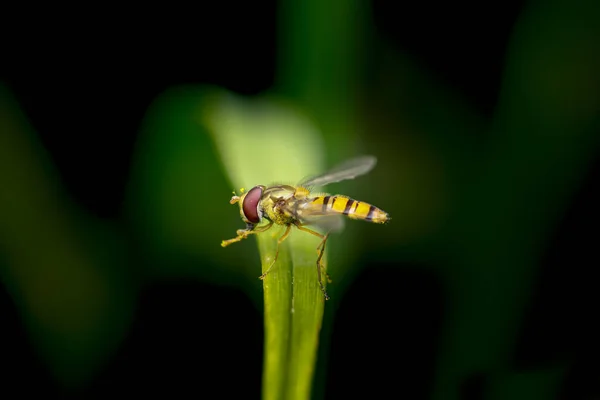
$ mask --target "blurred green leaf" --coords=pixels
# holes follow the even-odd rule
[[[10,92],[0,83],[0,201],[0,257],[0,278],[6,286],[22,316],[30,338],[53,375],[68,388],[84,385],[110,357],[124,335],[130,323],[136,289],[127,278],[124,266],[127,252],[123,233],[113,224],[94,218],[70,199],[60,181],[58,174],[38,138]]]
[[[484,155],[476,170],[463,178],[467,182],[444,238],[451,251],[452,262],[448,263],[447,284],[452,307],[448,312],[438,369],[434,399],[458,399],[461,385],[469,378],[484,371],[511,369],[515,362],[510,356],[514,351],[523,319],[530,305],[541,256],[547,248],[553,230],[598,149],[597,123],[600,100],[600,87],[596,72],[600,69],[598,53],[600,8],[596,2],[576,2],[557,0],[549,2],[531,2],[517,20],[508,48],[505,76]],[[494,379],[486,390],[486,398],[550,398],[561,370],[520,375],[517,379]]]

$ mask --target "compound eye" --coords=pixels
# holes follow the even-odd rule
[[[257,186],[248,191],[243,201],[242,208],[244,215],[248,221],[255,224],[260,222],[260,217],[258,209],[258,204],[261,198],[263,191],[263,187]]]

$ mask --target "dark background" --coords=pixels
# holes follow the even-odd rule
[[[277,2],[229,4],[198,3],[193,13],[169,9],[148,16],[113,12],[77,15],[53,13],[52,18],[32,17],[26,12],[15,17],[15,30],[4,33],[3,80],[16,98],[58,170],[69,195],[97,217],[119,221],[137,130],[149,104],[168,87],[185,83],[211,83],[245,95],[259,94],[273,85],[276,64]],[[46,398],[107,396],[115,394],[192,393],[255,398],[259,397],[263,344],[262,318],[247,297],[235,290],[184,279],[175,279],[143,284],[130,332],[109,363],[87,383],[68,391],[58,384],[29,343],[28,336],[8,291],[0,285],[0,304],[2,393],[42,392]],[[377,397],[398,392],[397,377],[405,372],[417,378],[402,386],[403,398],[420,399],[430,396],[436,362],[436,349],[445,310],[444,289],[435,276],[412,264],[399,268],[366,259],[366,267],[349,288],[334,318],[328,363],[324,398],[341,398],[362,392]],[[551,244],[545,249],[531,304],[519,333],[518,347],[512,356],[514,371],[568,365],[556,399],[597,399],[600,378],[597,318],[598,219],[600,159],[597,155],[559,222],[552,227]],[[483,117],[491,117],[498,96],[507,41],[523,5],[520,1],[483,6],[478,3],[397,3],[371,1],[375,28],[399,51],[407,52],[442,84],[459,92]],[[463,399],[482,399],[489,375],[486,370],[464,382]],[[207,302],[216,304],[209,316],[215,329],[207,329],[188,316]],[[400,320],[387,318],[398,306],[403,314]]]

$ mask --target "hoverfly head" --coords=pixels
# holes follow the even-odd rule
[[[265,186],[257,185],[245,193],[243,187],[240,191],[241,193],[240,197],[235,194],[230,201],[231,204],[239,203],[240,209],[240,214],[242,218],[247,224],[256,225],[262,220],[263,212],[260,202]]]

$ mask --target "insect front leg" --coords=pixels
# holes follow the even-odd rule
[[[248,237],[249,235],[263,232],[269,229],[273,224],[272,220],[268,224],[262,227],[251,229],[241,229],[237,230],[237,237],[227,240],[223,240],[221,244],[222,247],[225,247],[233,243],[238,242]]]
[[[279,240],[278,238],[278,243],[276,253],[274,258],[272,262],[265,272],[259,277],[259,279],[264,280],[267,274],[268,274],[278,258],[279,250],[281,244],[288,236],[291,230],[291,225],[288,225],[285,232]]]

